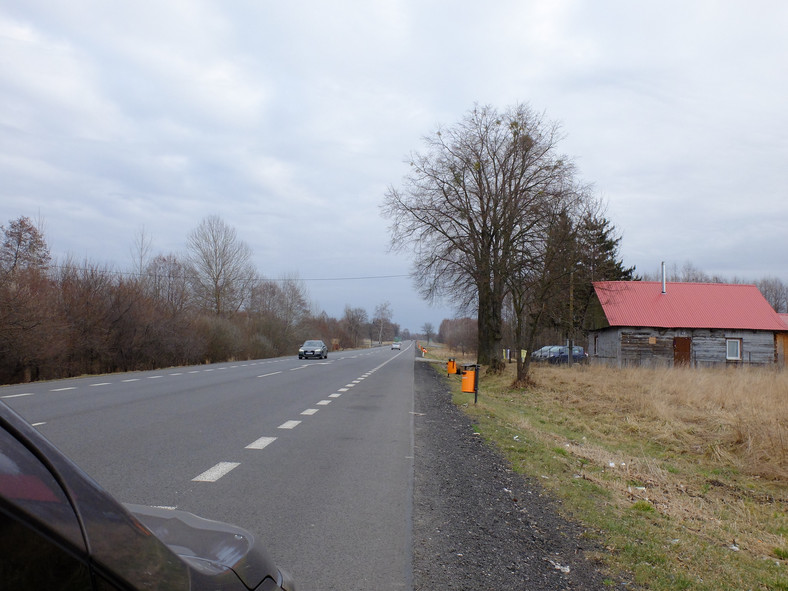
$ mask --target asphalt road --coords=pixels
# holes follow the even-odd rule
[[[309,591],[337,590],[408,589],[412,588],[411,541],[413,471],[414,344],[405,343],[402,351],[379,348],[329,354],[328,360],[300,360],[294,357],[111,375],[0,388],[0,398],[22,415],[120,501],[184,509],[205,517],[238,524],[257,534],[281,566],[293,573],[301,589]]]

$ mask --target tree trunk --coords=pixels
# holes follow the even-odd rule
[[[500,357],[502,342],[501,328],[502,324],[502,297],[498,298],[489,285],[485,284],[479,290],[478,329],[478,351],[477,362],[481,365],[487,365],[492,372],[500,371],[506,366]]]

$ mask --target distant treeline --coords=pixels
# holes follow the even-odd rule
[[[363,308],[346,307],[344,316],[338,319],[312,312],[306,288],[296,277],[271,280],[262,277],[249,265],[249,250],[219,218],[207,218],[189,237],[189,254],[146,256],[148,242],[142,234],[138,242],[139,266],[131,272],[118,272],[105,265],[67,260],[53,265],[43,232],[26,217],[20,217],[0,229],[0,384],[101,373],[296,354],[298,345],[308,338],[322,338],[330,347],[353,348],[369,340],[389,340],[401,334],[398,326],[391,322],[391,308],[387,303],[378,306],[372,319]]]

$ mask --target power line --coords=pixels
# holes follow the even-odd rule
[[[71,270],[82,272],[93,272],[104,273],[117,276],[138,277],[165,276],[174,279],[181,279],[193,278],[195,275],[171,275],[165,272],[164,273],[150,272],[121,271],[104,267],[98,265],[93,268],[68,265],[48,264],[47,269]],[[333,277],[311,278],[289,277],[274,279],[263,277],[264,281],[281,282],[293,280],[307,282],[348,281],[372,280],[409,277],[411,275],[405,274],[392,274],[390,275],[360,276],[352,277]]]

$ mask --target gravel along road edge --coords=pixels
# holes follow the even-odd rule
[[[416,361],[414,373],[415,402],[414,431],[413,587],[417,591],[430,589],[563,590],[597,590],[626,587],[620,583],[614,584],[584,555],[594,544],[581,536],[584,528],[559,516],[553,500],[536,483],[512,471],[507,462],[474,431],[472,421],[453,404],[450,391],[442,376],[429,363]]]

